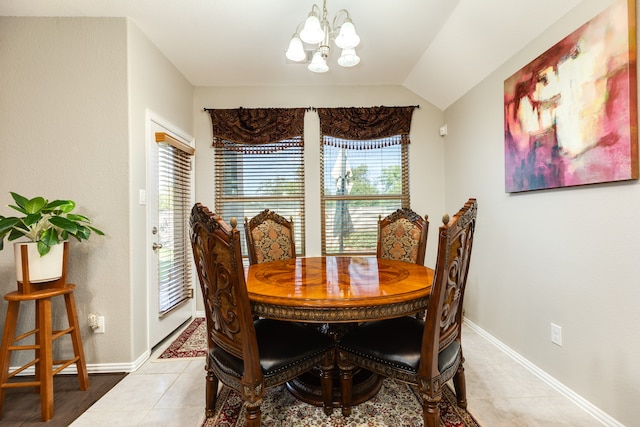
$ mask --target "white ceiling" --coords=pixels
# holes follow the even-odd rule
[[[321,0],[1,0],[0,16],[70,16],[129,17],[169,59],[194,86],[357,85],[402,85],[444,110],[546,29],[583,0],[326,0],[330,22],[340,9],[347,9],[361,38],[357,51],[362,60],[357,66],[348,69],[337,66],[338,49],[333,48],[329,60],[330,71],[323,74],[312,73],[302,64],[287,62],[284,53],[297,25],[305,19],[314,2],[322,8]]]

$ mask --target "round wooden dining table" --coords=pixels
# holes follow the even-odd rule
[[[424,266],[410,263],[367,256],[326,256],[296,258],[250,265],[246,277],[246,285],[254,314],[262,317],[311,323],[332,323],[359,322],[404,316],[418,312],[426,308],[433,278],[433,270]]]
[[[321,257],[302,257],[250,265],[246,272],[246,284],[254,315],[267,318],[317,324],[337,339],[344,331],[360,322],[405,316],[417,313],[426,309],[433,279],[434,270],[424,266],[400,261],[382,259],[371,256],[325,256]],[[298,398],[311,404],[322,405],[322,400],[316,375],[308,374],[288,383],[287,387]],[[362,372],[359,377],[354,376],[354,405],[369,399],[377,393],[383,380],[369,372]],[[339,397],[334,389],[334,402],[339,402]]]

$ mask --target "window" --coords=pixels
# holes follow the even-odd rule
[[[368,108],[327,108],[318,109],[322,137],[321,160],[322,253],[326,255],[352,254],[375,254],[377,241],[377,223],[380,216],[384,217],[402,207],[410,207],[409,192],[409,134],[412,112],[415,107],[372,107]]]
[[[191,256],[188,232],[188,217],[191,207],[191,157],[194,152],[193,148],[164,133],[156,133],[156,140],[158,144],[158,218],[159,222],[158,238],[162,245],[158,249],[159,315],[163,316],[191,297],[191,273],[190,262]]]
[[[303,126],[305,109],[273,109],[207,110],[212,118],[214,141],[215,173],[215,211],[228,223],[233,216],[237,218],[239,230],[244,234],[244,217],[251,218],[267,208],[286,218],[292,217],[294,221],[294,233],[297,255],[304,255],[305,242],[304,203],[304,151]],[[243,256],[247,256],[246,239],[241,239]]]
[[[321,157],[322,179],[323,239],[323,254],[375,254],[377,239],[377,223],[379,215],[383,217],[402,207],[409,207],[408,158],[408,145],[400,144],[377,148],[363,149],[338,148],[347,141],[333,141],[334,144],[323,144]]]
[[[216,181],[222,185],[216,185],[216,210],[228,223],[231,217],[237,217],[238,227],[244,233],[244,217],[251,218],[267,208],[286,218],[293,217],[296,249],[299,255],[304,251],[304,181],[303,146],[292,141],[282,141],[286,144],[267,144],[261,146],[261,151],[248,153],[241,150],[242,144],[227,144],[224,148],[215,148]],[[247,256],[246,241],[242,238],[243,256]]]

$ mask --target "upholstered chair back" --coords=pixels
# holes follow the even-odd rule
[[[273,211],[267,209],[250,219],[245,217],[245,231],[249,260],[250,264],[254,264],[285,259],[296,258],[293,217],[288,220]]]
[[[379,217],[378,224],[378,233],[377,256],[381,258],[397,260],[420,264],[424,264],[429,223],[428,216],[422,217],[408,208],[401,208],[384,218]]]

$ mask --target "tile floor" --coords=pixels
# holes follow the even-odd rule
[[[563,396],[466,325],[463,333],[465,350],[468,409],[483,427],[546,427],[565,426],[578,427],[603,426],[600,422]],[[157,354],[170,344],[171,340],[167,340],[138,371],[131,373],[73,423],[70,427],[102,427],[155,426],[196,427],[201,426],[204,419],[204,376],[203,359],[190,360],[154,361]]]

